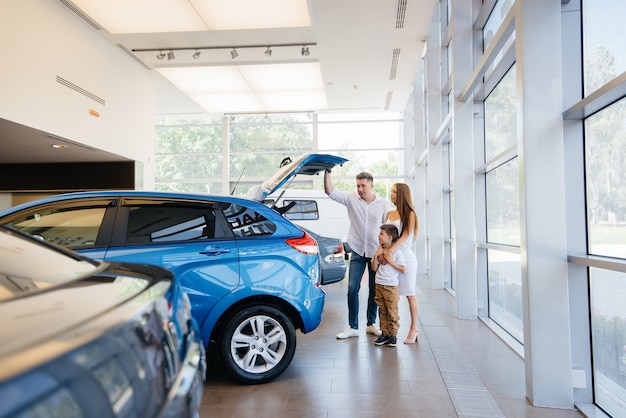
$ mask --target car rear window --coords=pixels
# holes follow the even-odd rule
[[[223,211],[234,233],[237,238],[264,236],[270,235],[274,233],[276,229],[276,225],[272,222],[252,209],[241,205],[229,203],[223,203],[222,206]]]

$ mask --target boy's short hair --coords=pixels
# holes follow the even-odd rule
[[[384,224],[380,226],[380,229],[385,231],[386,233],[392,237],[392,242],[394,242],[398,239],[399,235],[399,234],[398,230],[396,226],[391,224]]]

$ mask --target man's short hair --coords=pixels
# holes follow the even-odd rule
[[[373,175],[367,172],[361,172],[356,175],[356,179],[358,180],[362,180],[364,179],[368,181],[373,183]]]

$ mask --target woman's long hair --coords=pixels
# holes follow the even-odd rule
[[[400,218],[401,223],[403,226],[402,235],[409,233],[408,228],[403,227],[410,225],[410,217],[412,212],[415,216],[414,235],[417,235],[418,231],[418,220],[417,215],[413,207],[411,194],[409,186],[403,183],[397,183],[394,185],[396,188],[396,205]]]

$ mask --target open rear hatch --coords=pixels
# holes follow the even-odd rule
[[[328,154],[303,154],[291,160],[286,158],[277,173],[261,184],[250,189],[247,195],[248,198],[261,202],[265,200],[269,194],[288,184],[297,175],[314,175],[327,169],[331,169],[338,165],[342,165],[348,160],[344,158]]]

